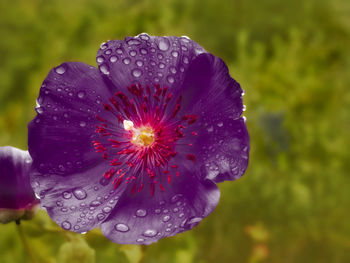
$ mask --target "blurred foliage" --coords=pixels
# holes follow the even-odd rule
[[[108,39],[119,39],[144,32],[155,35],[188,35],[209,51],[223,58],[229,66],[232,76],[239,81],[246,92],[244,99],[247,109],[245,113],[251,138],[250,165],[245,176],[236,182],[221,183],[222,197],[217,209],[195,229],[149,246],[124,246],[112,243],[96,229],[83,236],[65,232],[55,225],[42,210],[32,221],[21,223],[37,262],[95,262],[142,263],[165,262],[173,263],[242,262],[333,262],[348,262],[350,258],[350,196],[349,189],[350,153],[347,148],[350,144],[350,94],[349,90],[350,82],[350,2],[346,0],[266,0],[262,1],[246,0],[144,0],[56,1],[34,0],[0,0],[0,58],[0,145],[12,145],[26,149],[27,135],[27,124],[34,116],[35,101],[42,81],[51,68],[65,61],[82,61],[96,66],[95,55],[100,43]],[[0,225],[0,263],[30,262],[14,224]]]

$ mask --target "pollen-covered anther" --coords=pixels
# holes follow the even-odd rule
[[[132,131],[132,137],[131,142],[134,144],[141,146],[150,146],[154,141],[154,133],[152,128],[148,127],[146,127],[134,128],[134,126],[133,122],[128,120],[125,120],[123,121],[124,129],[128,131]]]

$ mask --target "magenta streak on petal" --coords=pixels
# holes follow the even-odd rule
[[[145,184],[150,186],[150,195],[153,196],[156,190],[165,191],[165,187],[160,181],[160,176],[165,178],[169,185],[172,182],[170,169],[173,175],[179,176],[179,172],[176,165],[168,165],[169,161],[177,155],[182,154],[190,161],[195,162],[196,158],[195,154],[191,153],[191,143],[187,143],[188,150],[180,153],[176,151],[176,145],[181,144],[181,139],[185,137],[184,130],[197,121],[198,116],[190,114],[181,117],[177,116],[181,105],[181,94],[176,99],[166,86],[162,88],[158,84],[154,84],[153,87],[134,84],[126,88],[129,93],[117,92],[103,106],[104,110],[113,115],[115,119],[111,118],[107,121],[96,115],[97,122],[95,132],[101,136],[101,140],[92,142],[96,152],[102,154],[101,157],[108,162],[111,168],[102,175],[107,179],[113,178],[114,188],[118,188],[121,183],[132,184],[131,190],[131,194],[135,194],[143,189]],[[153,141],[148,145],[141,145],[133,142],[133,132],[120,128],[124,121],[131,121],[136,129],[151,131],[154,137]],[[190,134],[195,137],[199,134],[193,130]],[[158,184],[157,188],[154,186]]]

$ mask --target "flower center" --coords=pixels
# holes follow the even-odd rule
[[[110,169],[105,172],[101,180],[112,180],[115,189],[122,183],[129,185],[131,194],[139,192],[145,187],[149,187],[151,196],[153,196],[157,185],[161,191],[165,191],[165,185],[171,183],[172,178],[181,176],[178,160],[195,163],[197,158],[193,153],[193,143],[198,134],[193,124],[197,121],[198,115],[179,115],[182,96],[175,97],[166,87],[162,88],[157,84],[152,87],[148,86],[144,87],[139,84],[128,87],[129,94],[119,91],[109,98],[109,102],[103,104],[106,116],[110,116],[108,120],[96,115],[98,121],[95,132],[100,136],[99,140],[92,141],[95,151],[102,154],[102,158],[109,162]]]
[[[155,141],[154,136],[154,132],[152,128],[143,126],[143,127],[138,128],[134,128],[134,126],[133,122],[128,120],[124,120],[123,123],[124,129],[127,131],[131,131],[132,133],[132,137],[131,141],[133,144],[145,147],[149,146]]]

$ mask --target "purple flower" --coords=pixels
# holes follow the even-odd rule
[[[29,177],[29,173],[32,161],[28,151],[23,151],[13,147],[8,146],[6,147],[0,147],[0,223],[6,223],[20,219],[30,219],[36,209],[38,202],[30,185]]]
[[[65,229],[77,232],[84,232],[100,226],[104,234],[114,242],[125,244],[149,244],[163,238],[191,229],[212,212],[219,200],[220,192],[215,183],[227,180],[234,180],[242,176],[248,164],[249,138],[242,114],[242,90],[237,82],[230,77],[227,67],[222,60],[205,51],[201,46],[186,37],[156,37],[143,34],[133,37],[129,37],[122,41],[109,41],[101,45],[97,55],[99,69],[79,62],[64,63],[50,71],[41,88],[38,100],[37,116],[29,125],[29,150],[33,158],[33,165],[36,169],[31,178],[34,191],[41,196],[41,203],[55,221]]]

